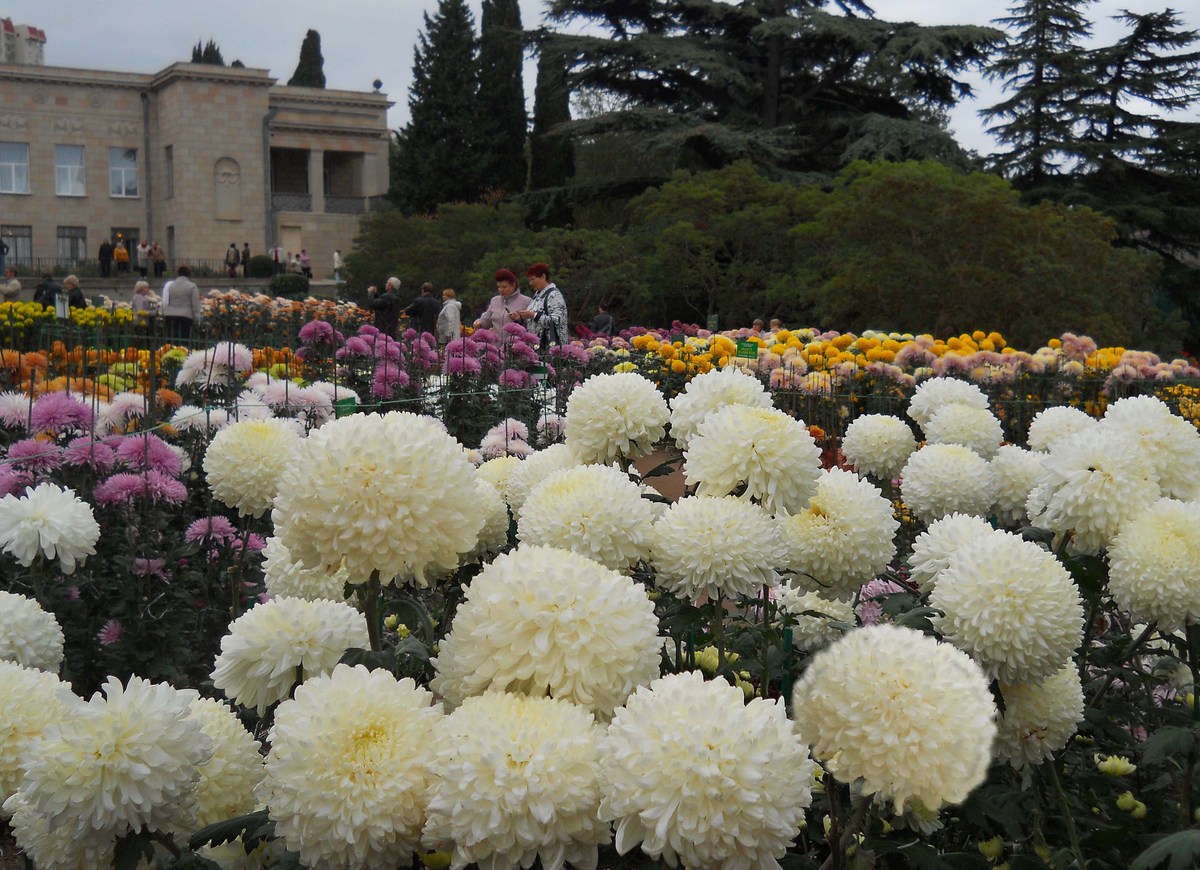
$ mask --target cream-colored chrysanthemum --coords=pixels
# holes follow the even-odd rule
[[[0,551],[10,553],[23,567],[30,567],[37,556],[42,555],[48,560],[59,559],[59,569],[65,574],[73,573],[77,564],[94,554],[100,531],[90,505],[80,500],[72,490],[48,482],[29,489],[21,496],[7,495],[0,499]]]
[[[1068,406],[1053,406],[1038,412],[1031,421],[1027,436],[1027,442],[1031,451],[1047,452],[1054,442],[1064,436],[1091,430],[1097,426],[1097,421],[1080,409]]]
[[[433,419],[396,412],[381,415],[356,414],[330,422],[302,441],[295,464],[282,478],[273,513],[275,532],[296,560],[311,568],[344,566],[352,583],[366,583],[376,570],[384,583],[411,579],[423,585],[425,569],[432,567],[448,571],[458,567],[460,555],[475,548],[485,517],[474,485],[475,471],[456,442]]]
[[[532,489],[522,508],[517,532],[520,543],[555,547],[573,551],[617,570],[623,570],[648,557],[651,530],[657,515],[653,502],[643,498],[640,489],[629,477],[613,467],[596,465],[584,465],[557,471]]]
[[[821,472],[820,451],[805,424],[776,409],[734,405],[714,411],[704,418],[685,452],[684,476],[689,485],[698,484],[697,494],[701,496],[721,496],[733,494],[756,501],[772,513],[803,510],[814,493]]]
[[[263,552],[264,557],[263,568],[266,590],[273,598],[299,598],[312,601],[324,599],[339,601],[345,599],[345,586],[349,578],[347,572],[339,566],[333,571],[320,567],[311,569],[294,560],[288,550],[276,536],[268,537]]]
[[[1033,525],[1060,533],[1073,532],[1069,548],[1076,553],[1096,553],[1109,544],[1124,522],[1138,514],[1159,498],[1160,492],[1153,469],[1137,445],[1110,431],[1103,431],[1098,428],[1092,431],[1065,436],[1055,441],[1042,461],[1043,472],[1027,503],[1027,512]]]
[[[283,474],[296,463],[296,456],[301,440],[293,425],[279,418],[235,422],[218,432],[206,450],[203,465],[209,487],[216,499],[244,516],[260,516],[271,508]]]
[[[841,446],[842,452],[848,462],[861,474],[868,474],[882,480],[889,480],[898,476],[907,460],[916,449],[916,440],[909,425],[897,417],[881,414],[870,414],[857,418],[848,425]]]
[[[522,461],[512,472],[509,478],[505,496],[514,518],[519,520],[522,508],[531,491],[554,472],[577,466],[579,462],[567,445],[560,443],[535,452]]]
[[[947,567],[961,548],[969,559],[973,545],[979,538],[995,533],[989,522],[978,516],[955,513],[935,521],[915,539],[908,560],[910,571],[909,577],[925,593],[932,591],[940,575]]]
[[[967,559],[961,551],[940,574],[930,596],[930,604],[945,614],[933,620],[947,641],[969,653],[992,676],[1008,683],[1036,682],[1056,672],[1072,656],[1082,639],[1083,613],[1081,597],[1071,576],[1053,554],[1012,534],[998,533],[979,537],[971,543]]]
[[[794,574],[792,582],[798,586],[840,600],[848,600],[864,584],[886,569],[896,552],[893,538],[898,526],[891,504],[874,484],[842,469],[833,468],[820,475],[816,491],[806,508],[790,516],[780,516],[779,523],[787,553],[786,567]]]
[[[1161,631],[1181,631],[1185,625],[1200,622],[1200,503],[1164,499],[1159,500],[1123,523],[1109,550],[1109,591],[1119,606],[1130,611],[1140,621],[1157,621]]]
[[[1030,493],[1038,485],[1042,472],[1041,455],[1014,445],[1006,445],[1000,448],[990,463],[997,480],[997,497],[993,507],[994,514],[1001,525],[1016,526],[1028,522],[1026,507]]]
[[[452,708],[467,698],[492,690],[556,697],[580,704],[605,722],[637,686],[644,685],[658,675],[660,661],[657,617],[643,586],[579,554],[547,547],[524,546],[491,562],[473,581],[434,662],[438,674],[429,686]]]
[[[763,383],[752,375],[737,367],[732,366],[721,369],[714,369],[692,378],[681,392],[671,402],[671,435],[679,449],[686,449],[700,424],[709,413],[721,408],[736,405],[763,408],[773,408],[773,402]]]
[[[517,456],[512,455],[496,456],[484,462],[477,468],[477,477],[492,485],[495,490],[507,501],[508,486],[513,473],[522,466],[525,460]]]
[[[1078,723],[1083,720],[1085,704],[1079,673],[1073,662],[1069,662],[1058,671],[1040,682],[1021,684],[1000,684],[1005,709],[1000,718],[995,750],[997,759],[1008,762],[1014,769],[1041,763],[1063,748],[1076,732]]]
[[[52,828],[48,817],[36,811],[18,792],[10,797],[3,806],[4,814],[10,815],[13,835],[21,849],[36,867],[54,870],[91,870],[112,866],[117,835],[106,829],[96,831],[90,830],[77,834],[65,827]]]
[[[48,725],[60,722],[67,716],[70,687],[53,674],[9,661],[0,661],[0,804],[18,790],[24,775],[24,755],[33,741],[39,738]]]
[[[1163,495],[1187,501],[1200,499],[1200,430],[1181,417],[1171,412],[1168,406],[1155,396],[1133,396],[1121,399],[1109,406],[1099,424],[1100,429],[1118,434],[1144,454],[1158,480]]]
[[[132,830],[176,830],[192,825],[199,767],[210,755],[212,746],[197,720],[190,718],[188,705],[198,694],[131,677],[125,687],[113,676],[104,683],[104,698],[98,691],[89,701],[71,705],[69,716],[60,723],[49,725],[27,755],[26,774],[19,793],[32,811],[46,818],[49,829],[81,837],[103,830],[119,836]]]
[[[763,586],[776,586],[779,579],[775,570],[783,564],[786,554],[776,523],[760,506],[735,498],[693,498],[678,500],[653,526],[650,549],[650,561],[656,572],[655,584],[683,598],[695,598],[704,593],[712,597],[722,594],[732,597],[759,594]]]
[[[915,516],[928,524],[955,512],[983,516],[988,515],[997,496],[997,482],[988,462],[968,448],[955,444],[936,444],[923,447],[912,455],[902,471],[902,496],[905,503]]]
[[[276,825],[276,833],[306,866],[336,869],[408,866],[417,848],[426,810],[429,776],[426,765],[436,732],[444,718],[429,692],[408,679],[398,680],[385,670],[339,665],[330,673],[307,681],[276,710],[265,777],[257,793]]]
[[[196,788],[196,828],[254,811],[256,804],[255,792],[264,775],[263,759],[259,752],[261,744],[248,732],[239,719],[226,704],[211,699],[197,698],[190,703],[191,717],[199,722],[202,732],[212,742],[212,755],[199,766],[199,778]]]
[[[934,411],[922,429],[928,444],[959,444],[970,449],[985,459],[990,459],[995,455],[1003,440],[1003,430],[1000,420],[988,410],[962,404],[952,403],[940,407]]]
[[[0,661],[10,661],[40,670],[57,673],[64,657],[64,635],[54,616],[43,609],[36,600],[14,593],[0,591]]]
[[[650,454],[658,441],[662,440],[670,413],[666,401],[654,383],[639,374],[628,372],[593,375],[572,391],[568,400],[564,428],[565,442],[581,462],[606,464],[624,459],[633,459]]]
[[[792,691],[793,717],[800,735],[813,743],[813,753],[840,782],[852,783],[860,779],[863,794],[877,794],[891,801],[898,813],[914,798],[930,809],[961,802],[985,779],[996,729],[996,709],[984,671],[961,650],[912,629],[890,625],[878,625],[853,631],[817,654]]]
[[[847,603],[823,597],[815,592],[804,591],[794,588],[783,588],[776,599],[783,610],[795,617],[793,629],[793,642],[797,648],[811,652],[815,652],[841,637],[844,632],[830,623],[837,622],[853,625],[857,622],[854,609]],[[821,616],[805,615],[818,612]]]
[[[367,626],[363,615],[348,604],[327,600],[307,601],[302,599],[281,597],[255,606],[230,624],[228,633],[222,639],[212,674],[214,686],[238,704],[256,708],[261,716],[270,705],[287,698],[298,678],[304,680],[331,671],[348,648],[365,648],[369,643]]]
[[[485,511],[485,523],[475,548],[462,559],[464,564],[478,560],[497,553],[508,544],[510,516],[506,503],[494,486],[482,479],[477,479],[476,484],[479,500]]]
[[[465,700],[441,725],[429,764],[431,779],[427,821],[422,839],[427,848],[453,853],[452,868],[463,868],[471,864],[495,868],[528,868],[538,859],[545,870],[559,870],[567,863],[574,867],[596,867],[598,845],[611,842],[610,826],[599,819],[599,740],[603,732],[587,710],[561,699],[490,693]]]
[[[601,745],[602,818],[616,822],[616,849],[623,855],[640,843],[643,852],[672,866],[718,870],[775,867],[804,824],[804,810],[810,803],[814,768],[803,739],[793,732],[781,701],[754,699],[747,704],[742,691],[722,680],[706,682],[697,671],[663,677],[636,692],[615,716]]]
[[[978,386],[970,382],[949,377],[937,377],[925,381],[916,388],[910,400],[907,415],[916,422],[923,432],[936,411],[949,405],[957,404],[985,410],[989,408],[989,399]]]

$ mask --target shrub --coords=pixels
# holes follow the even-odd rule
[[[271,257],[266,255],[255,255],[250,258],[248,265],[248,269],[249,277],[258,278],[270,278],[275,274],[274,263]]]
[[[270,284],[270,288],[272,295],[298,299],[304,299],[309,293],[309,281],[307,277],[297,274],[283,274],[272,277]]]

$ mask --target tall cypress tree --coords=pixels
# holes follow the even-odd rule
[[[322,56],[319,33],[315,30],[309,28],[301,45],[298,63],[294,73],[287,83],[290,86],[297,86],[323,89],[326,85],[326,79],[323,70],[324,61]]]
[[[199,42],[193,48],[191,62],[194,63],[224,66],[225,64],[219,48],[214,40],[210,39],[207,43],[203,45]]]
[[[482,0],[479,58],[478,101],[482,178],[487,187],[509,194],[522,192],[526,185],[526,158],[527,120],[523,79],[523,34],[518,0]]]
[[[562,188],[574,174],[574,145],[564,127],[571,120],[570,105],[570,93],[567,80],[566,59],[550,40],[543,40],[539,49],[532,135],[530,141],[530,190]],[[571,221],[571,210],[560,196],[555,196],[542,204],[535,222],[541,225],[564,225]]]

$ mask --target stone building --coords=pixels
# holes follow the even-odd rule
[[[231,243],[265,254],[277,241],[285,252],[307,249],[317,278],[330,275],[334,249],[349,252],[361,216],[386,193],[388,182],[388,99],[384,94],[279,86],[266,70],[177,63],[153,75],[41,66],[43,33],[5,23],[5,40],[11,29],[23,53],[5,54],[0,67],[0,236],[9,247],[8,260],[26,269],[95,259],[101,242],[121,238],[132,251],[140,240],[156,241],[166,249],[171,263],[219,263]]]

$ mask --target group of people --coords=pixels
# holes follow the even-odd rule
[[[313,276],[312,263],[311,258],[306,249],[301,249],[299,253],[285,252],[280,245],[276,244],[271,248],[270,253],[276,275],[283,274],[300,274],[311,280]],[[340,250],[335,255],[335,273],[340,265]],[[246,257],[245,263],[249,263],[248,246],[243,253]]]
[[[440,304],[435,296],[435,285],[427,282],[422,285],[420,295],[404,308],[400,295],[400,280],[395,277],[389,277],[382,290],[375,286],[368,287],[367,307],[373,311],[377,328],[389,335],[395,336],[401,311],[410,318],[414,329],[419,332],[434,335],[441,346],[461,336],[461,303],[457,300],[455,290],[448,288],[442,291]]]
[[[156,242],[141,241],[133,250],[132,256],[122,236],[118,235],[115,244],[106,238],[101,244],[97,255],[101,276],[107,278],[112,274],[114,264],[118,275],[129,272],[132,263],[142,278],[146,278],[152,269],[155,277],[160,277],[166,272],[167,258],[166,251]]]

